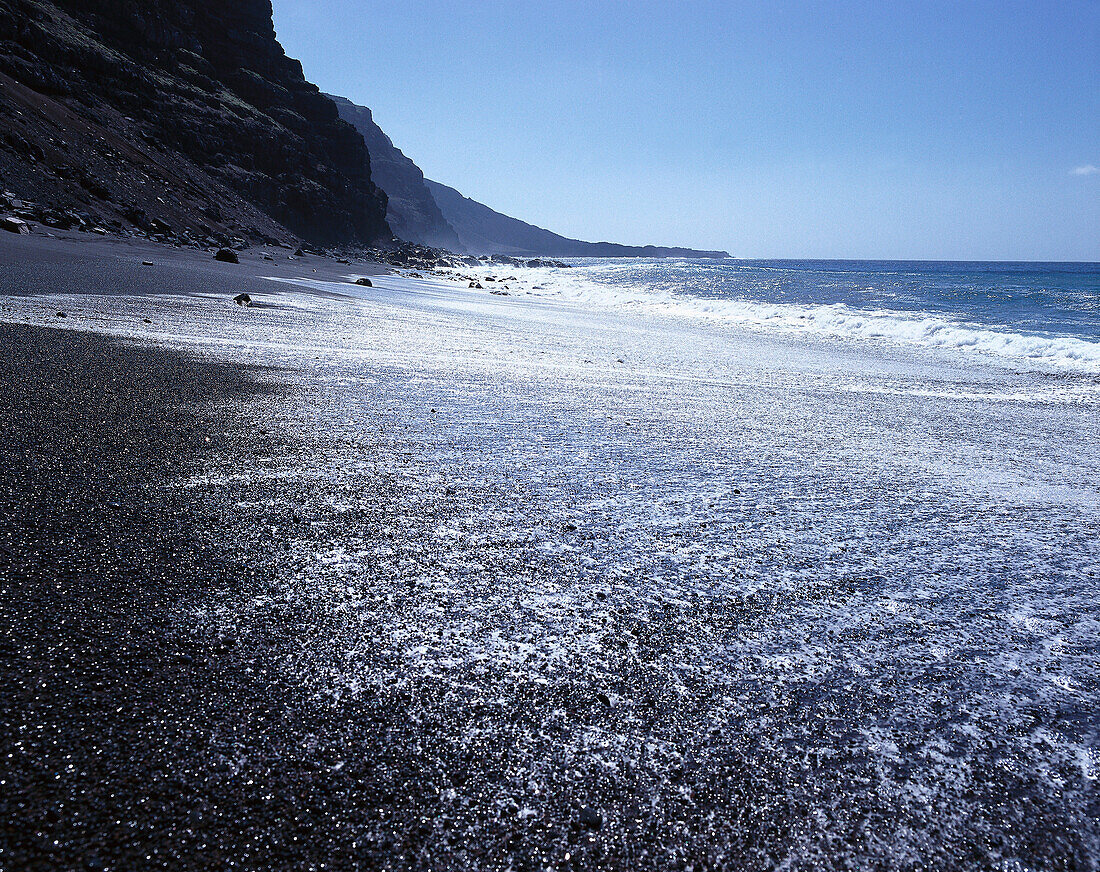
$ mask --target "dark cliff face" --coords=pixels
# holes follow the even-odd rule
[[[457,251],[462,250],[460,241],[455,231],[446,220],[426,185],[423,173],[418,166],[399,149],[395,147],[390,139],[375,122],[370,109],[355,104],[345,98],[328,95],[336,104],[341,117],[352,125],[362,134],[371,156],[372,179],[388,196],[387,220],[395,235],[402,239],[420,244]]]
[[[304,79],[300,63],[286,57],[274,34],[270,0],[0,0],[0,72],[80,115],[91,124],[104,123],[114,134],[139,138],[138,147],[153,146],[159,156],[175,154],[300,236],[322,243],[367,243],[390,235],[385,220],[385,196],[370,180],[370,159],[362,137],[338,116],[335,105]]]

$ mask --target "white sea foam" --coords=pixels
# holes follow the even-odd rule
[[[874,394],[884,396],[922,397],[990,402],[1049,403],[1069,404],[1074,403],[1096,403],[1099,388],[1095,383],[1081,384],[1066,384],[1055,387],[1045,384],[1041,389],[999,390],[995,388],[982,390],[959,387],[930,387],[919,385],[874,384],[862,381],[853,384],[841,385],[836,389],[850,393]]]
[[[1065,335],[1017,332],[1008,327],[996,328],[959,320],[940,314],[908,313],[877,309],[859,309],[841,304],[823,305],[772,303],[730,299],[711,299],[670,293],[639,284],[613,284],[600,281],[587,268],[559,269],[505,268],[505,273],[516,275],[524,285],[539,294],[583,304],[647,311],[729,324],[742,328],[821,338],[883,342],[982,355],[997,360],[1038,365],[1077,373],[1100,374],[1100,342]]]

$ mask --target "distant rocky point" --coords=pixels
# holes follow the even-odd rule
[[[425,183],[425,177],[419,167],[399,149],[395,147],[390,139],[375,122],[370,109],[355,104],[345,98],[328,95],[334,102],[342,118],[354,126],[364,138],[370,155],[372,180],[384,191],[388,198],[387,219],[393,232],[400,239],[435,248],[442,248],[458,252],[464,249],[455,230],[447,221]]]
[[[604,257],[649,258],[675,257],[686,258],[725,258],[730,256],[726,251],[703,251],[686,248],[652,246],[634,246],[605,242],[587,242],[565,237],[502,214],[463,195],[453,188],[428,180],[426,184],[445,217],[456,230],[465,250],[479,254],[506,255],[514,257]]]
[[[387,217],[395,233],[402,239],[430,247],[440,247],[467,254],[507,255],[513,257],[689,257],[722,258],[730,256],[724,251],[700,251],[687,248],[624,245],[605,242],[594,243],[571,239],[502,214],[461,194],[457,190],[426,178],[418,166],[398,149],[375,122],[369,109],[355,104],[345,98],[329,95],[335,102],[342,118],[355,126],[364,137],[371,155],[373,178],[389,197]]]

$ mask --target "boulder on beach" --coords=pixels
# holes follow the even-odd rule
[[[228,263],[239,264],[239,258],[237,254],[233,249],[223,248],[218,250],[214,257],[215,260]]]
[[[9,232],[19,234],[27,234],[31,232],[30,227],[25,221],[11,216],[0,216],[0,228]]]
[[[358,285],[368,287],[373,287],[373,284],[370,279],[363,277],[357,279],[355,283]]]

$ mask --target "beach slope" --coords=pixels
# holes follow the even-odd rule
[[[128,243],[11,237],[0,240],[0,376],[5,386],[0,543],[0,857],[14,868],[725,869],[1095,868],[1100,851],[1096,713],[1099,629],[1094,617],[1100,537],[1100,416],[1087,379],[880,344],[792,337],[611,301],[568,299],[542,270],[500,276],[490,290],[320,258],[246,253],[238,266]]]

